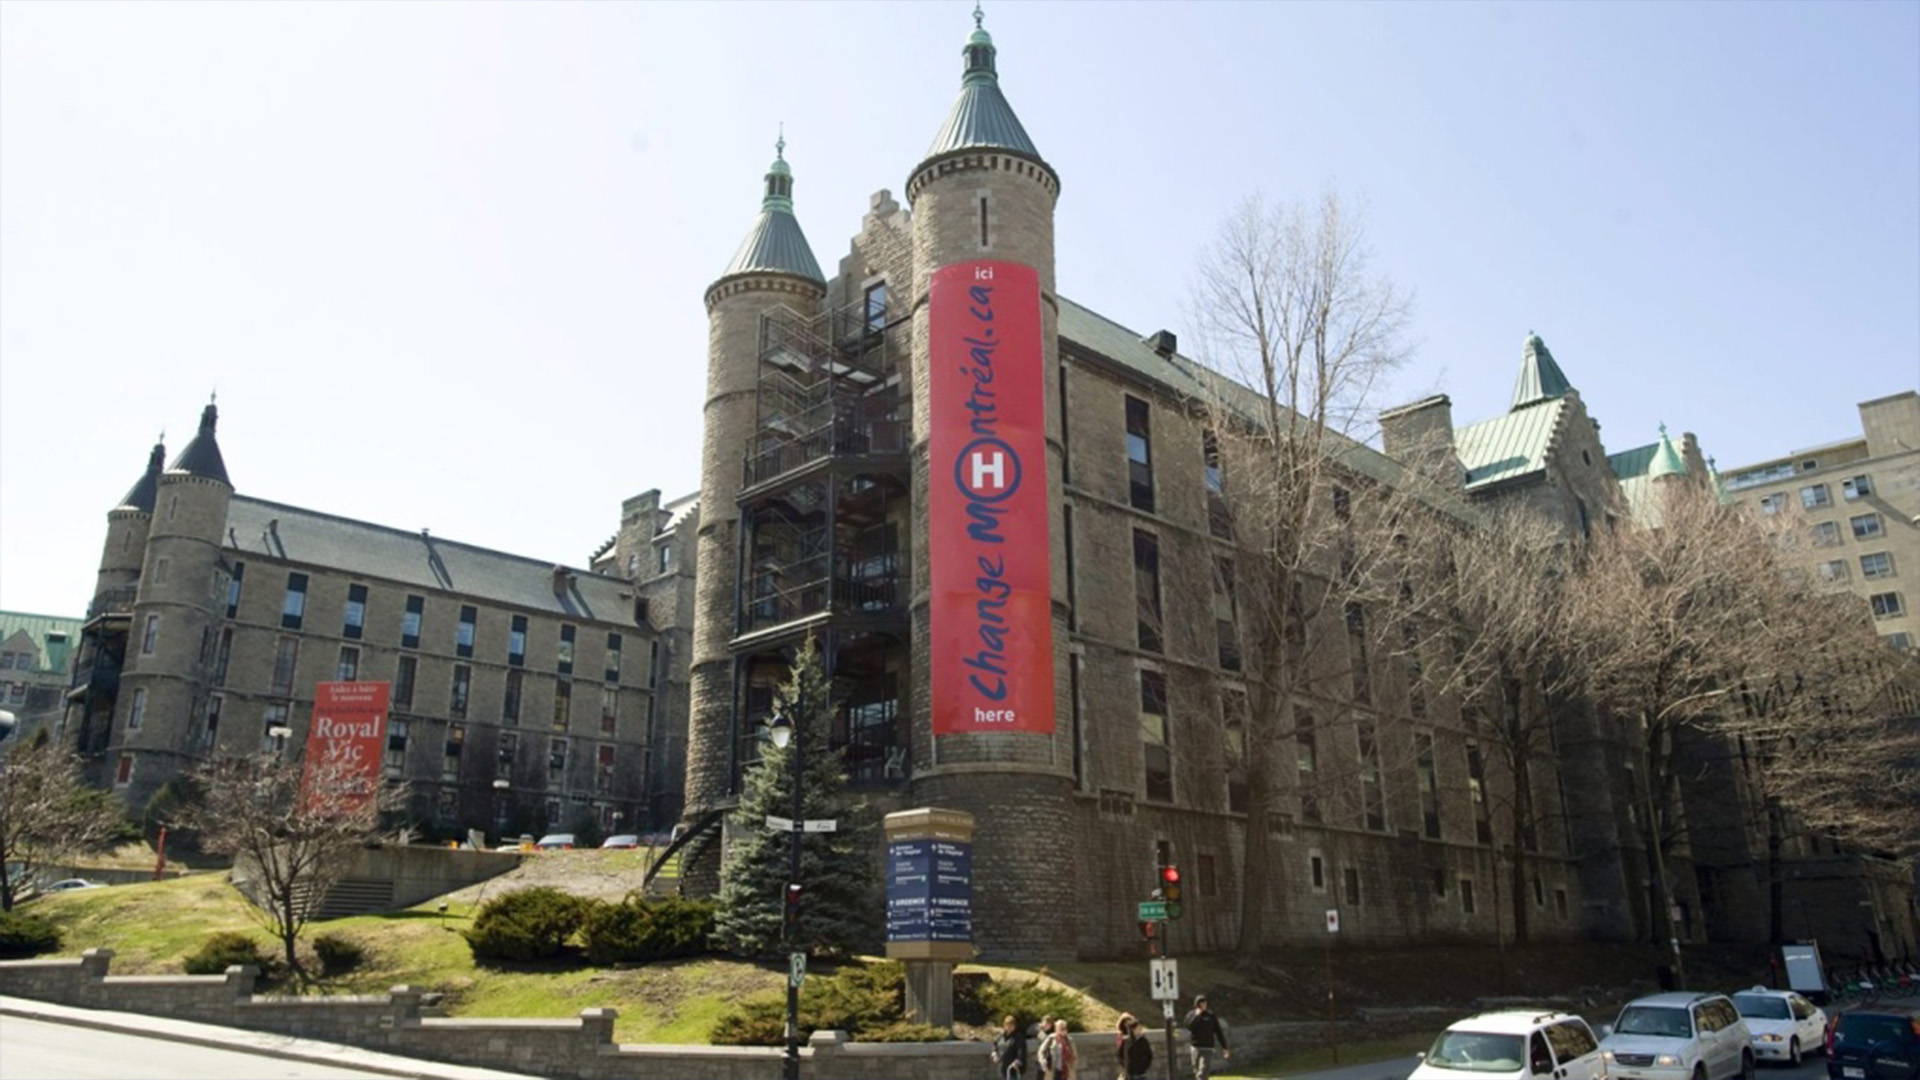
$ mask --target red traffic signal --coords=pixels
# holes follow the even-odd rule
[[[1179,919],[1183,912],[1182,896],[1183,892],[1180,872],[1177,866],[1169,864],[1160,867],[1161,888],[1159,890],[1166,904],[1168,919]]]

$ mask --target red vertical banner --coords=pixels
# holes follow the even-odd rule
[[[313,713],[302,763],[300,805],[303,812],[352,813],[372,800],[380,782],[390,696],[390,682],[350,682],[325,682],[316,684]]]
[[[930,282],[929,522],[932,733],[1005,731],[1054,732],[1054,714],[1043,346],[1039,280],[1034,268],[1009,262],[970,261],[935,269]]]

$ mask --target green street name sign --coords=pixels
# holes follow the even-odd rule
[[[1168,904],[1164,901],[1140,901],[1138,905],[1138,921],[1163,920],[1168,918]]]

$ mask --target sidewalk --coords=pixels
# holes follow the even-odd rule
[[[13,1016],[78,1027],[116,1032],[264,1056],[424,1080],[534,1080],[524,1074],[428,1061],[308,1039],[137,1014],[79,1008],[0,995],[0,1017]]]
[[[1307,1073],[1294,1073],[1282,1074],[1284,1080],[1404,1080],[1419,1063],[1419,1058],[1410,1055],[1371,1063],[1325,1069]]]

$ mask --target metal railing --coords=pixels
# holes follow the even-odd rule
[[[831,456],[905,454],[905,422],[897,420],[861,421],[851,417],[840,416],[803,432],[790,441],[749,451],[744,466],[744,485],[750,487]]]

